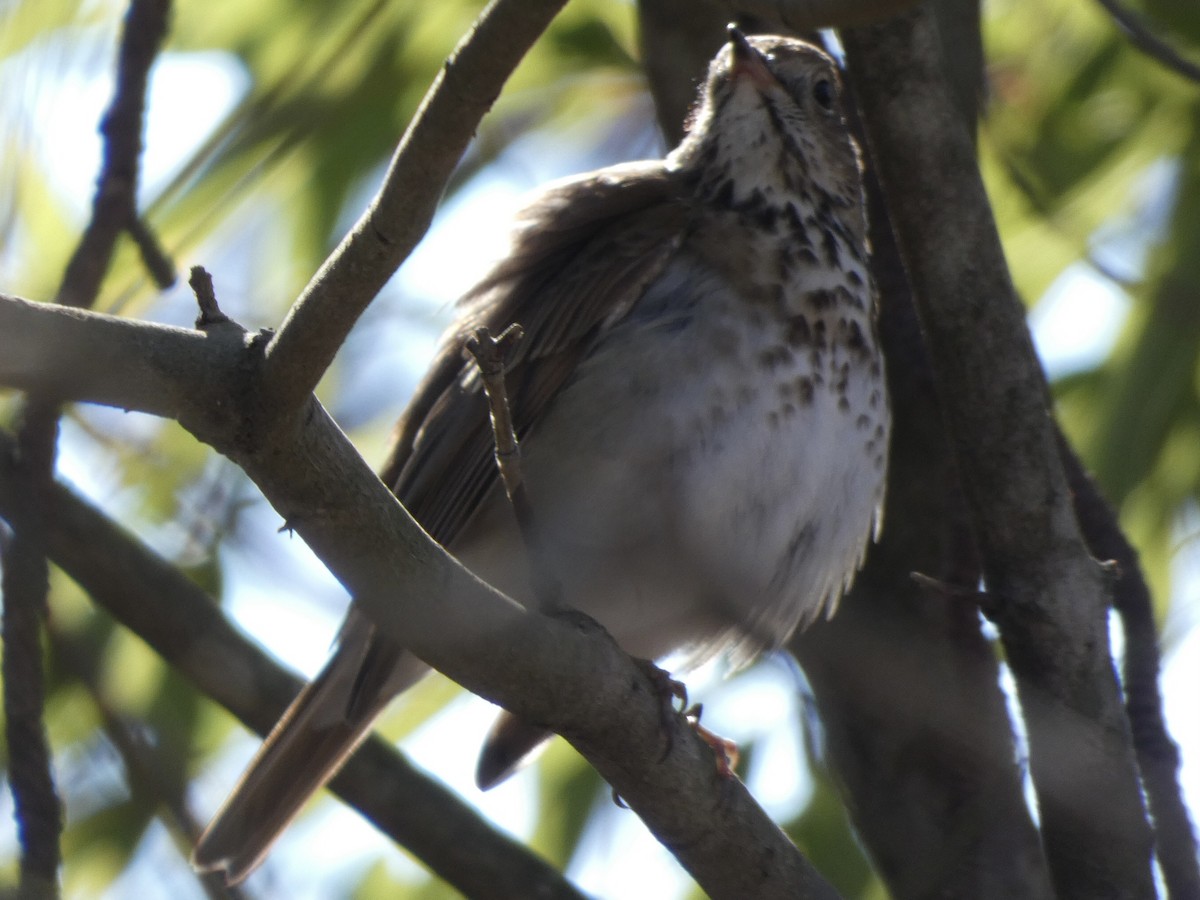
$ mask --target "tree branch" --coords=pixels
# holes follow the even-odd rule
[[[111,261],[116,242],[122,231],[132,229],[140,233],[139,243],[146,243],[145,226],[137,220],[136,202],[146,91],[150,69],[166,34],[171,0],[131,0],[123,27],[114,95],[101,121],[104,155],[89,223],[66,268],[56,302],[69,306],[88,307],[93,305]],[[163,267],[163,260],[152,257],[152,272]],[[155,277],[162,278],[160,270]]]
[[[200,412],[218,402],[231,383],[220,380],[246,363],[248,349],[259,339],[235,326],[197,331],[153,324],[50,304],[36,303],[0,293],[0,384],[63,400],[80,400],[177,419],[186,418],[189,410]]]
[[[530,614],[474,577],[429,539],[364,461],[315,399],[288,420],[262,415],[254,382],[258,344],[235,327],[211,328],[206,335],[0,297],[0,384],[48,383],[72,397],[178,415],[180,423],[241,466],[287,523],[317,554],[383,632],[468,689],[568,738],[713,897],[830,897],[831,889],[743,788],[718,776],[710,750],[689,727],[676,727],[664,761],[660,698],[646,674],[594,624]],[[129,372],[86,373],[78,358],[68,368],[18,348],[35,335],[51,347],[77,351],[91,363],[101,359]]]
[[[48,492],[48,548],[53,560],[119,622],[141,638],[182,675],[258,734],[266,735],[303,685],[301,680],[283,669],[227,622],[209,596],[182,573],[110,521],[104,514],[58,483]],[[357,752],[330,787],[396,842],[406,847],[450,884],[468,896],[579,898],[577,892],[546,864],[532,856],[523,846],[496,831],[455,795],[417,771],[389,743],[374,737]],[[0,467],[0,515],[7,514],[16,486],[10,466]],[[0,430],[0,457],[7,459],[14,439]]]
[[[1200,82],[1200,66],[1184,57],[1165,40],[1158,36],[1142,18],[1132,11],[1125,8],[1116,0],[1097,0],[1127,37],[1132,45],[1146,54],[1166,68],[1194,82]]]
[[[1126,706],[1142,781],[1153,819],[1157,857],[1170,898],[1200,897],[1200,866],[1197,859],[1197,845],[1193,825],[1178,782],[1181,755],[1164,722],[1159,683],[1160,663],[1152,600],[1136,552],[1118,526],[1115,514],[1061,432],[1057,435],[1081,528],[1095,557],[1115,561],[1114,606],[1120,616],[1126,639],[1123,673]]]
[[[4,655],[1,661],[4,686],[5,737],[8,749],[8,770],[20,848],[19,894],[33,898],[58,897],[57,872],[61,860],[59,841],[62,825],[62,810],[52,775],[49,749],[42,718],[45,696],[40,627],[44,614],[48,580],[40,516],[32,516],[26,511],[37,508],[37,486],[25,478],[17,502],[23,514],[21,529],[11,536],[0,531],[0,559],[2,570]],[[12,460],[17,451],[14,444],[7,458]]]
[[[796,635],[790,645],[809,681],[820,717],[824,759],[873,866],[897,900],[942,896],[997,900],[1052,897],[1047,868],[1023,795],[994,652],[979,632],[977,606],[956,596],[930,595],[908,576],[914,568],[955,584],[976,584],[980,571],[911,295],[869,159],[866,178],[873,270],[883,301],[879,325],[886,358],[893,419],[885,529],[835,616]],[[672,144],[678,140],[686,107],[695,96],[695,84],[722,38],[729,11],[690,0],[639,0],[643,56],[660,121]],[[976,4],[950,1],[936,10],[950,15],[942,45],[955,44],[960,64],[949,77],[962,88],[956,94],[969,122],[982,72]],[[761,24],[745,22],[747,29],[761,30]]]
[[[1045,859],[1023,795],[1009,716],[999,688],[999,667],[993,649],[980,633],[977,605],[964,597],[922,589],[909,575],[914,569],[955,585],[977,585],[981,574],[959,481],[909,287],[870,159],[866,176],[873,270],[883,301],[879,325],[885,355],[893,417],[884,531],[835,616],[797,636],[791,645],[810,682],[826,736],[826,760],[868,853],[894,900],[967,896],[977,900],[1049,900],[1053,895]]]
[[[398,146],[383,183],[367,210],[306,287],[268,347],[262,385],[266,408],[286,415],[301,406],[314,389],[356,321],[426,231],[445,186],[484,114],[490,109],[511,73],[566,0],[492,0],[441,70]]]
[[[921,8],[886,25],[847,30],[843,35],[851,81],[860,104],[903,256],[911,276],[992,601],[988,613],[997,622],[1017,684],[1029,732],[1031,770],[1038,792],[1044,844],[1059,897],[1152,897],[1151,845],[1108,645],[1106,577],[1088,554],[1078,531],[1048,417],[1044,380],[1008,274],[967,129],[954,109],[940,71],[937,35],[927,9]]]
[[[50,769],[50,755],[42,719],[44,692],[39,626],[45,614],[48,568],[45,556],[43,494],[54,478],[59,409],[51,396],[29,395],[22,409],[17,456],[10,461],[21,470],[21,491],[7,518],[16,533],[7,550],[3,583],[4,695],[7,740],[12,758],[11,783],[21,839],[21,890],[33,896],[56,896],[62,812]],[[136,222],[136,193],[146,86],[149,71],[165,33],[169,0],[132,0],[126,15],[118,54],[116,91],[101,123],[105,154],[94,198],[91,219],[67,265],[57,295],[58,302],[75,307],[93,306],[121,230]]]

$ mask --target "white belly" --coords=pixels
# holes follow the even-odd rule
[[[846,354],[833,348],[821,355],[821,371],[814,370],[812,354],[803,348],[768,369],[758,357],[779,327],[768,320],[753,325],[720,284],[710,279],[711,296],[691,285],[694,302],[670,315],[650,305],[621,322],[593,353],[523,447],[525,477],[537,520],[558,570],[567,602],[599,620],[629,652],[652,659],[689,646],[697,658],[728,648],[743,656],[784,641],[796,627],[836,601],[860,562],[880,502],[883,473],[876,429],[886,436],[886,411],[868,416],[871,391],[882,404],[878,377],[861,371],[837,389],[837,374]],[[522,550],[511,530],[501,543],[494,538],[512,517],[498,495],[455,548],[466,564],[517,599],[528,600]]]

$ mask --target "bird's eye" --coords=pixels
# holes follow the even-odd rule
[[[819,106],[826,110],[832,110],[836,93],[832,83],[827,79],[822,78],[816,81],[813,86],[813,96]]]

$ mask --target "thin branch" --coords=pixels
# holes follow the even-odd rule
[[[1060,431],[1058,439],[1080,524],[1092,552],[1098,559],[1115,561],[1117,570],[1114,582],[1114,606],[1120,616],[1126,637],[1123,676],[1126,705],[1143,784],[1153,819],[1157,857],[1170,898],[1200,897],[1200,872],[1194,828],[1177,779],[1181,763],[1179,750],[1165,724],[1159,687],[1160,663],[1152,600],[1136,552],[1119,527],[1115,514]]]
[[[13,798],[20,851],[19,895],[37,898],[58,897],[57,872],[60,861],[59,837],[62,826],[62,810],[52,775],[49,747],[42,718],[45,688],[41,658],[40,631],[48,585],[43,536],[43,517],[29,512],[38,508],[39,486],[23,477],[15,499],[22,515],[5,518],[17,519],[22,527],[0,544],[3,573],[3,657],[0,663],[4,686],[5,735],[8,748],[8,774]],[[15,457],[21,452],[14,444],[8,447],[7,461],[18,466]]]
[[[440,71],[398,147],[380,189],[362,217],[305,288],[268,348],[262,387],[266,408],[286,414],[301,406],[324,374],[355,322],[427,230],[444,188],[484,114],[490,109],[508,77],[566,0],[492,0]]]
[[[89,593],[95,602],[142,639],[177,671],[257,733],[266,736],[303,683],[269,659],[266,654],[229,624],[211,598],[177,569],[106,518],[104,514],[59,484],[48,492],[48,545],[53,561]],[[579,894],[555,872],[515,841],[499,833],[456,796],[416,770],[384,740],[372,738],[352,757],[331,788],[398,844],[406,847],[449,883],[467,896],[579,898]],[[17,486],[10,467],[0,468],[0,516],[7,513]],[[6,459],[12,448],[13,438],[0,430],[0,456]]]
[[[22,490],[8,517],[16,533],[8,549],[3,585],[4,701],[7,715],[6,734],[12,765],[10,780],[21,839],[21,890],[40,895],[55,895],[62,815],[50,768],[50,755],[42,719],[44,692],[39,629],[45,613],[48,572],[44,546],[44,493],[52,482],[55,463],[59,410],[53,396],[33,394],[25,402],[16,458],[11,461],[19,470]],[[118,55],[116,92],[101,124],[105,155],[96,190],[91,219],[67,265],[56,297],[59,303],[77,307],[93,306],[121,230],[134,221],[145,94],[149,69],[165,34],[169,0],[133,0],[126,15]]]
[[[535,515],[525,489],[520,462],[520,449],[510,409],[505,380],[505,371],[518,344],[525,334],[518,324],[508,327],[498,338],[493,338],[487,328],[479,328],[466,340],[465,349],[474,359],[479,370],[488,404],[494,439],[497,467],[516,520],[527,553],[533,594],[543,612],[559,611],[563,605],[561,584],[555,576],[553,568],[543,549],[544,545],[537,528]]]
[[[174,285],[176,278],[176,272],[174,263],[163,248],[157,237],[147,225],[141,216],[135,215],[126,227],[127,232],[134,241],[139,251],[144,265],[159,289],[166,290]]]
[[[922,7],[887,24],[843,32],[848,66],[924,328],[996,619],[1017,684],[1030,739],[1030,766],[1039,799],[1043,841],[1060,898],[1152,897],[1151,837],[1141,799],[1126,720],[1107,645],[1107,581],[1079,535],[1048,415],[1044,380],[1009,277],[968,132],[946,89],[938,60],[938,38],[928,10]]]
[[[1200,82],[1200,65],[1185,58],[1165,40],[1157,35],[1146,21],[1134,12],[1125,8],[1116,0],[1097,0],[1127,37],[1132,45],[1146,54],[1168,69],[1194,82]]]
[[[132,0],[124,22],[113,98],[102,119],[100,128],[104,143],[104,155],[89,223],[66,268],[55,302],[70,306],[87,307],[93,306],[103,278],[109,267],[117,239],[123,230],[133,227],[142,228],[135,213],[146,91],[150,69],[167,31],[171,0]]]

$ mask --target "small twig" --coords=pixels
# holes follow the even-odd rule
[[[1123,8],[1117,0],[1097,0],[1129,39],[1131,44],[1167,68],[1195,82],[1200,82],[1200,65],[1185,58],[1162,38],[1155,34],[1149,25],[1133,11]]]
[[[199,313],[195,321],[195,327],[200,330],[219,324],[228,323],[232,320],[220,310],[216,297],[212,277],[202,266],[192,266],[188,283],[195,295],[199,308]]]
[[[951,583],[918,571],[911,571],[908,576],[920,589],[936,596],[947,599],[971,602],[981,607],[986,607],[988,603],[988,597],[987,593],[976,588]]]
[[[142,217],[135,215],[127,226],[127,231],[137,246],[144,265],[159,288],[165,290],[175,285],[177,275],[174,263],[162,247],[156,236],[149,228]]]
[[[514,323],[494,339],[487,328],[478,328],[464,341],[464,347],[477,364],[488,403],[495,445],[497,467],[515,516],[529,560],[533,593],[543,611],[559,611],[563,606],[561,585],[554,575],[539,534],[534,513],[525,489],[520,463],[520,450],[508,400],[505,376],[507,366],[524,334],[522,327]]]
[[[170,0],[132,0],[125,18],[118,60],[116,84],[112,100],[101,121],[101,131],[104,141],[104,157],[95,192],[91,219],[67,266],[56,302],[79,307],[91,307],[94,303],[120,233],[136,225],[136,203],[142,130],[149,71],[167,30]]]

